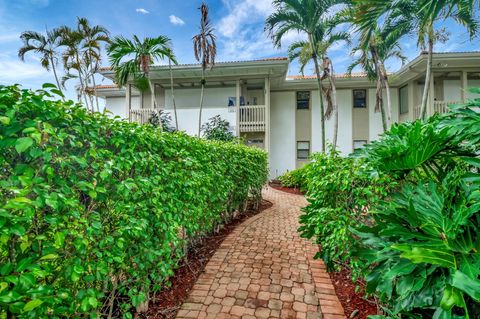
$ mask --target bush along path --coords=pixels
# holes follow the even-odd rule
[[[70,101],[64,102],[57,97],[61,92],[48,83],[44,89],[34,92],[14,87],[0,86],[0,318],[46,318],[85,317],[132,318],[136,313],[146,311],[149,299],[165,287],[182,259],[185,248],[229,222],[248,199],[259,200],[267,176],[266,153],[240,144],[205,141],[179,133],[165,133],[150,125],[139,125],[88,112],[85,108]]]
[[[306,318],[338,319],[345,318],[344,313],[322,261],[312,259],[317,249],[310,242],[299,237],[297,231],[300,208],[306,205],[304,196],[294,195],[268,188],[264,192],[264,198],[272,202],[272,207],[242,223],[226,238],[209,262],[190,293],[188,298],[177,314],[177,318]]]

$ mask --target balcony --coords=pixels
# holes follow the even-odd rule
[[[448,105],[464,103],[461,101],[434,101],[433,106],[433,113],[443,114],[448,112],[449,110]],[[421,109],[421,105],[418,105],[414,107],[414,119],[419,119],[421,114],[420,115]],[[427,106],[427,114],[428,112],[428,104]]]
[[[239,107],[240,110],[238,120],[239,118],[239,126],[240,132],[265,132],[265,105],[243,105]],[[158,113],[161,109],[146,108],[142,109],[131,109],[130,111],[129,118],[130,122],[135,122],[141,124],[149,123],[148,122],[153,113]]]
[[[265,132],[265,105],[242,105],[238,107],[240,108],[239,117],[239,128],[240,132]]]

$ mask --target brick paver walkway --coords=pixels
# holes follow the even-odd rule
[[[264,198],[274,203],[272,207],[242,223],[226,238],[209,262],[190,293],[188,298],[177,314],[177,318],[273,318],[344,319],[343,310],[322,261],[312,259],[317,249],[309,242],[299,237],[297,232],[300,209],[307,203],[303,196],[289,194],[269,188],[264,191]]]

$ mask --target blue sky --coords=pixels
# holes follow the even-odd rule
[[[109,29],[112,35],[122,35],[129,37],[134,34],[141,36],[166,35],[172,39],[175,52],[180,63],[189,63],[194,62],[191,37],[198,31],[199,10],[200,0],[115,0],[88,0],[78,1],[56,0],[0,0],[0,84],[19,83],[28,88],[39,88],[43,82],[53,82],[53,76],[40,67],[38,60],[33,54],[28,56],[25,62],[21,62],[16,55],[21,43],[18,37],[23,30],[43,31],[46,26],[51,28],[63,25],[73,25],[77,16],[88,18],[92,24],[100,24]],[[289,43],[302,37],[295,33],[289,34],[281,50],[273,47],[270,40],[263,32],[263,21],[273,10],[271,0],[207,0],[218,39],[218,61],[251,59],[286,55],[285,50]],[[445,26],[450,33],[450,39],[446,44],[437,44],[436,51],[459,51],[480,50],[479,39],[470,42],[465,30],[451,22],[442,22],[440,26]],[[346,45],[341,44],[334,47],[330,54],[335,64],[336,72],[343,72],[352,58],[349,54],[350,50]],[[405,38],[402,43],[404,53],[410,60],[418,55],[419,50],[416,46],[414,38]],[[289,74],[298,74],[298,68],[294,63],[290,68]],[[392,61],[389,66],[393,71],[400,66],[397,61]],[[311,73],[313,68],[307,67],[306,72]],[[103,64],[107,66],[108,60],[104,58]]]

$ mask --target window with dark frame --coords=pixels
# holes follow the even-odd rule
[[[296,108],[299,109],[304,109],[308,110],[309,109],[310,101],[310,91],[297,91],[296,94]]]
[[[400,114],[405,114],[409,112],[408,105],[408,87],[406,86],[399,88],[399,110]]]
[[[353,149],[354,151],[360,149],[365,148],[363,147],[367,144],[367,140],[354,140],[353,143]]]
[[[309,158],[310,154],[310,142],[308,141],[297,141],[297,159],[300,160],[306,160]]]
[[[356,108],[366,108],[367,104],[366,97],[367,99],[367,93],[365,89],[356,89],[358,90],[353,90],[353,107]]]

